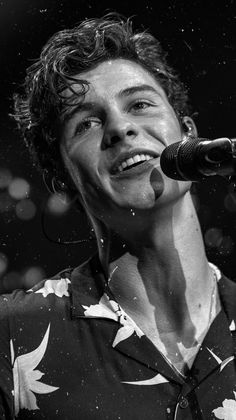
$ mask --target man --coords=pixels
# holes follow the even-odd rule
[[[80,267],[63,271],[52,279],[45,280],[29,291],[17,291],[1,298],[1,348],[0,359],[1,419],[8,419],[104,419],[236,419],[236,384],[234,335],[236,312],[234,305],[236,290],[235,284],[226,279],[206,258],[200,227],[190,195],[190,183],[171,180],[161,172],[159,160],[160,154],[169,144],[197,135],[195,124],[189,115],[186,93],[178,78],[168,64],[157,40],[147,33],[133,33],[130,21],[124,21],[117,16],[85,21],[74,29],[58,32],[45,46],[38,61],[28,70],[24,95],[16,98],[16,118],[22,128],[25,140],[52,184],[66,190],[86,213],[95,231],[99,252]]]

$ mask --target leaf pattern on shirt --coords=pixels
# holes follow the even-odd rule
[[[235,399],[225,399],[222,403],[222,407],[219,407],[215,409],[212,411],[215,416],[217,419],[228,420],[236,420],[236,393],[234,390],[234,393]]]
[[[68,284],[72,282],[67,278],[59,278],[61,279],[56,279],[52,280],[50,279],[45,281],[44,286],[38,290],[34,291],[33,289],[29,289],[27,292],[41,293],[44,296],[42,297],[46,297],[50,294],[54,294],[59,297],[67,296],[68,298],[69,294],[68,289]]]
[[[130,317],[121,310],[120,313],[120,317],[119,322],[123,325],[118,331],[112,345],[114,347],[119,343],[124,340],[128,338],[134,333],[136,333],[139,338],[145,334],[142,331],[135,323]]]
[[[216,265],[211,262],[208,261],[209,266],[210,266],[213,271],[216,278],[216,281],[219,282],[221,280],[222,276],[222,274],[220,270]]]
[[[160,384],[167,383],[170,381],[159,373],[158,374],[153,377],[153,378],[145,380],[139,381],[135,381],[131,382],[125,381],[121,382],[124,383],[134,385],[145,385],[149,386],[152,385],[156,385]]]
[[[140,337],[145,334],[142,331],[135,323],[122,309],[116,301],[109,299],[108,294],[104,293],[100,300],[98,304],[88,306],[82,305],[85,310],[84,315],[90,317],[102,317],[112,319],[120,323],[122,326],[118,331],[112,345],[114,347],[120,342],[130,337],[134,332]]]
[[[11,358],[13,369],[14,393],[15,415],[17,416],[20,409],[36,410],[39,409],[34,393],[43,394],[50,393],[56,391],[58,387],[51,386],[39,381],[44,374],[44,373],[39,370],[34,370],[43,358],[47,347],[50,328],[50,323],[43,338],[43,339],[38,347],[34,350],[28,353],[21,355],[16,358],[12,339],[10,342]]]
[[[84,305],[82,305],[85,310],[83,314],[87,317],[99,317],[112,319],[116,321],[118,321],[118,317],[117,313],[119,310],[119,305],[114,301],[109,299],[108,295],[105,292],[97,304],[88,306]]]
[[[217,356],[213,351],[208,348],[207,349],[212,355],[218,363],[220,366],[220,372],[225,368],[230,361],[234,360],[234,356],[231,356],[225,359],[224,361]]]
[[[229,327],[230,331],[235,331],[236,329],[235,321],[233,320],[232,319],[230,326]]]

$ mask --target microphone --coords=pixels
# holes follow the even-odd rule
[[[188,137],[188,138],[182,141],[171,144],[165,148],[160,157],[160,163],[163,173],[174,180],[191,181],[200,181],[209,176],[219,175],[224,177],[232,175],[236,173],[236,139],[230,139],[225,137],[212,140],[201,138]]]

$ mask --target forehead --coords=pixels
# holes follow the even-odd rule
[[[158,82],[147,70],[137,63],[129,60],[121,59],[116,59],[112,60],[108,60],[101,63],[94,68],[88,71],[80,73],[77,77],[81,80],[85,80],[89,84],[89,88],[84,98],[89,100],[94,99],[97,97],[102,98],[110,98],[119,94],[123,90],[128,89],[134,86],[149,86],[155,90],[161,96],[166,99],[165,93],[161,86]],[[71,96],[71,92],[68,88],[65,93],[66,98],[67,97]],[[74,90],[80,90],[80,86],[73,85]]]

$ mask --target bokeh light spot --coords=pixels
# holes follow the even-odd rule
[[[20,201],[16,204],[16,208],[15,209],[17,217],[22,220],[29,220],[33,218],[35,216],[36,212],[36,207],[32,200],[28,199],[25,199]]]
[[[8,259],[6,255],[2,253],[0,253],[0,276],[6,271],[8,264]]]
[[[30,192],[30,186],[28,182],[25,179],[21,178],[14,178],[10,184],[8,190],[9,193],[11,197],[17,200],[20,200],[28,197]]]
[[[36,283],[40,282],[45,276],[45,272],[44,271],[41,267],[33,266],[27,269],[24,274],[23,277],[24,288],[29,288],[33,287]]]
[[[222,242],[223,236],[221,229],[220,229],[213,227],[211,228],[210,228],[206,231],[204,236],[205,242],[205,244],[209,247],[218,247],[220,246]]]
[[[219,247],[219,250],[220,254],[227,255],[231,254],[233,252],[234,248],[234,243],[233,239],[229,236],[224,236],[226,237],[223,237],[222,241]]]
[[[53,214],[59,216],[64,214],[65,213],[66,213],[70,206],[70,204],[68,196],[65,194],[52,194],[49,198],[47,204],[48,211]]]
[[[232,192],[232,193],[227,194],[224,200],[224,205],[227,210],[231,212],[235,212],[236,210],[236,192]]]
[[[10,184],[12,180],[12,176],[11,172],[7,169],[2,169],[1,167],[0,172],[0,189],[2,189],[7,188]]]

